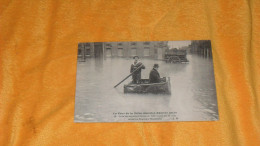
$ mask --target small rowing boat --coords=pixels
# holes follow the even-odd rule
[[[146,93],[161,94],[171,94],[171,90],[170,77],[166,78],[167,77],[163,77],[159,83],[151,83],[150,84],[149,79],[141,79],[141,83],[137,84],[135,84],[131,82],[129,84],[125,85],[124,86],[124,93],[137,93],[142,94]]]

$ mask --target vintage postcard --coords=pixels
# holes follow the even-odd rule
[[[119,42],[87,42],[78,44],[77,69],[75,104],[75,113],[74,122],[152,122],[187,121],[214,121],[218,120],[218,109],[213,64],[211,42],[210,40],[193,40],[189,41],[151,41]]]

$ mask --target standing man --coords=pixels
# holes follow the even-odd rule
[[[130,73],[134,73],[132,75],[133,83],[138,84],[136,83],[140,83],[141,77],[141,70],[146,68],[145,67],[139,60],[139,57],[138,56],[134,56],[134,58],[133,56],[134,62],[131,66]],[[134,70],[139,69],[136,71]]]
[[[154,64],[153,68],[150,73],[149,78],[150,83],[159,83],[160,81],[160,76],[158,71],[159,65],[158,64]]]

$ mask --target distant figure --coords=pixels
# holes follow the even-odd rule
[[[160,76],[158,71],[159,65],[158,64],[154,64],[153,68],[150,73],[149,78],[150,83],[159,83],[160,81]]]
[[[134,56],[134,58],[133,56],[134,62],[131,66],[130,73],[133,73],[132,76],[133,83],[138,84],[136,83],[140,83],[141,77],[141,70],[146,68],[145,67],[139,60],[139,57],[138,56]],[[136,71],[134,70],[139,69]]]

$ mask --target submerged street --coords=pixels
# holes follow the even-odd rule
[[[217,102],[214,78],[213,64],[212,59],[204,58],[194,54],[187,56],[189,63],[179,63],[175,64],[167,63],[163,61],[147,59],[141,59],[140,61],[145,65],[146,69],[142,70],[142,78],[149,78],[149,74],[155,62],[159,64],[159,72],[161,77],[171,77],[171,95],[136,94],[124,94],[123,90],[123,86],[131,81],[131,76],[124,82],[116,88],[112,88],[120,81],[130,74],[130,67],[133,62],[133,59],[117,58],[106,58],[106,60],[100,59],[90,58],[83,62],[78,62],[77,69],[76,99],[75,102],[75,122],[101,122],[118,121],[118,119],[113,117],[114,112],[177,112],[177,121],[193,121],[218,120],[218,113]]]

